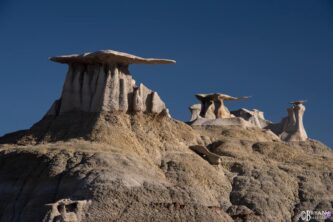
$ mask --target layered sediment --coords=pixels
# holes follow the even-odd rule
[[[111,50],[104,50],[93,53],[89,53],[51,57],[50,60],[61,63],[65,63],[69,65],[67,76],[63,88],[61,98],[55,102],[47,113],[47,115],[60,115],[64,113],[72,111],[93,112],[111,111],[134,112],[141,112],[160,113],[166,109],[165,103],[162,101],[157,92],[152,91],[142,84],[138,86],[130,73],[128,68],[129,64],[171,64],[176,62],[172,60],[145,58]]]
[[[69,64],[69,68],[62,92],[61,98],[55,102],[47,113],[47,115],[60,115],[67,112],[74,111],[92,112],[113,111],[133,112],[135,111],[159,113],[166,109],[165,103],[160,98],[157,92],[152,91],[142,84],[137,86],[132,76],[129,72],[127,67],[121,64],[82,64],[77,63],[73,64]]]

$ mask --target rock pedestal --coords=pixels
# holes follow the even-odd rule
[[[196,126],[211,125],[218,126],[222,125],[226,126],[235,125],[245,127],[249,127],[254,126],[249,122],[244,120],[243,118],[234,116],[224,104],[225,99],[231,101],[234,100],[240,100],[250,98],[248,97],[234,97],[224,94],[217,93],[213,94],[196,94],[196,98],[202,103],[193,105],[189,108],[191,112],[191,119],[190,121],[192,126]]]
[[[295,101],[297,102],[292,102],[293,106],[289,108],[288,109],[288,117],[283,120],[286,120],[282,123],[283,125],[283,131],[280,136],[282,140],[289,141],[303,141],[307,140],[308,137],[303,124],[303,116],[305,111],[305,107],[303,102],[301,101]]]
[[[47,115],[60,115],[64,113],[72,111],[94,112],[111,111],[160,113],[164,110],[166,110],[166,106],[157,93],[152,91],[142,84],[137,86],[128,69],[129,64],[171,64],[176,62],[172,60],[158,59],[147,59],[124,53],[108,50],[91,53],[87,53],[80,55],[75,55],[52,57],[50,60],[61,63],[65,63],[69,65],[67,76],[64,84],[62,94],[60,99],[54,102]]]
[[[195,104],[190,107],[189,108],[189,109],[191,113],[191,120],[190,120],[191,122],[197,120],[195,119],[201,118],[200,114],[201,110],[201,104]]]
[[[305,107],[304,105],[305,101],[293,101],[295,102],[291,102],[292,106],[293,107],[287,108],[288,116],[282,119],[280,123],[268,125],[267,128],[271,129],[272,131],[278,135],[282,140],[287,141],[305,141],[309,138],[308,137],[303,124],[303,116],[305,111]]]
[[[250,98],[248,97],[234,97],[223,94],[214,93],[216,94],[197,94],[196,97],[200,100],[201,104],[197,104],[193,105],[189,108],[191,112],[191,119],[189,123],[192,126],[230,126],[253,127],[257,127],[268,131],[275,134],[277,138],[286,141],[306,141],[308,137],[303,124],[303,117],[305,110],[304,101],[297,101],[291,102],[292,107],[288,108],[288,116],[282,119],[281,123],[273,123],[265,119],[263,112],[255,109],[249,110],[244,108],[230,112],[224,105],[224,100],[240,100]]]
[[[248,97],[234,97],[224,94],[214,93],[216,94],[197,94],[196,97],[201,103],[201,107],[200,116],[207,119],[228,118],[234,117],[230,112],[226,106],[224,106],[224,102],[225,100],[229,101],[236,100],[240,100],[250,98]]]

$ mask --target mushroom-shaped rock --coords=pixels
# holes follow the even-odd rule
[[[295,105],[304,105],[306,102],[306,100],[297,100],[295,101],[289,102],[290,104]]]
[[[307,140],[308,137],[303,124],[303,117],[305,110],[304,101],[294,101],[296,102],[291,102],[292,106],[292,107],[288,109],[288,114],[289,112],[288,119],[288,125],[284,130],[280,137],[281,137],[282,140],[289,141],[303,141]]]
[[[220,93],[215,93],[211,94],[197,94],[196,97],[200,101],[202,105],[200,115],[205,118],[210,119],[225,118],[229,118],[233,117],[233,116],[228,109],[224,104],[224,101],[227,100],[227,101],[240,100],[248,99],[249,97],[248,96],[240,97],[235,97]]]
[[[60,115],[63,113],[74,111],[92,112],[111,111],[134,112],[143,111],[141,112],[161,113],[166,107],[164,103],[156,92],[154,92],[142,84],[137,86],[128,69],[128,64],[172,64],[176,61],[165,59],[144,58],[124,53],[111,50],[104,50],[91,53],[77,54],[52,57],[49,59],[52,61],[68,64],[69,68],[62,92],[61,98],[53,104],[47,115]]]
[[[200,118],[201,106],[201,104],[195,104],[189,107],[191,114],[191,120],[190,120],[191,122],[196,120],[196,119]]]
[[[288,115],[288,116],[282,119],[280,123],[267,125],[267,128],[272,130],[275,134],[279,135],[280,138],[285,141],[306,141],[308,137],[303,124],[303,116],[305,111],[304,100],[300,100],[298,101],[294,101],[289,103],[293,106],[287,109]]]
[[[189,124],[192,126],[240,126],[245,128],[248,127],[253,127],[258,126],[259,128],[260,123],[253,123],[246,119],[240,116],[236,116],[230,112],[224,104],[225,99],[228,101],[243,100],[251,98],[247,96],[241,97],[235,97],[220,93],[213,93],[211,94],[195,94],[196,98],[202,103],[200,104],[196,104],[190,107],[191,115],[191,120]],[[258,116],[263,115],[258,111]]]
[[[96,52],[90,53],[76,54],[59,56],[51,57],[50,60],[55,62],[71,64],[71,63],[90,64],[114,64],[116,63],[129,65],[130,64],[173,64],[177,61],[166,59],[148,58],[144,58],[126,53],[112,50],[101,50]]]

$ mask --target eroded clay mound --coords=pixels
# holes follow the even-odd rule
[[[185,124],[160,115],[113,115],[109,113],[93,120],[95,124],[89,135],[91,141],[69,137],[62,142],[46,143],[47,134],[35,146],[2,145],[0,156],[0,221],[61,221],[68,221],[72,218],[78,221],[265,221],[295,221],[302,210],[332,210],[333,191],[331,185],[333,181],[333,154],[327,147],[315,141],[291,143],[282,143],[265,130],[259,129],[245,129],[237,127],[208,127],[193,129]],[[194,145],[201,146],[220,159],[220,164],[212,164],[207,157],[189,148]],[[54,136],[57,128],[52,126],[49,134]],[[59,132],[59,136],[65,137]]]

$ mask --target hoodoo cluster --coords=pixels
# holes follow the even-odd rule
[[[215,93],[213,94],[197,94],[196,97],[201,103],[199,104],[195,104],[189,107],[191,114],[191,119],[189,124],[193,126],[204,126],[208,125],[215,126],[227,126],[234,125],[244,127],[258,127],[263,129],[272,131],[274,133],[281,139],[285,141],[304,141],[308,139],[303,123],[303,117],[305,110],[304,101],[297,101],[291,102],[292,107],[288,108],[288,116],[282,119],[280,123],[273,123],[265,119],[263,112],[256,109],[250,110],[243,108],[230,112],[228,108],[224,105],[224,101],[232,101],[248,99],[249,97],[245,96],[241,97],[235,97],[220,93]]]
[[[68,64],[69,68],[60,99],[56,100],[48,112],[46,116],[58,116],[64,113],[75,111],[89,112],[92,113],[115,111],[130,113],[142,112],[145,113],[156,113],[158,114],[163,112],[169,116],[167,107],[159,96],[157,92],[151,90],[142,84],[137,85],[128,68],[130,64],[174,64],[175,60],[148,58],[144,58],[117,51],[109,50],[104,50],[90,53],[60,56],[49,58],[53,61]],[[264,113],[256,109],[251,110],[243,108],[231,112],[225,105],[225,101],[236,101],[249,99],[249,96],[235,97],[220,93],[212,93],[210,94],[197,94],[196,97],[201,103],[190,106],[191,115],[191,119],[189,123],[192,126],[225,126],[256,127],[271,131],[284,141],[303,141],[307,140],[307,135],[303,125],[303,117],[305,109],[304,101],[298,101],[292,102],[292,107],[288,108],[288,116],[282,119],[281,123],[272,123],[264,118]]]

